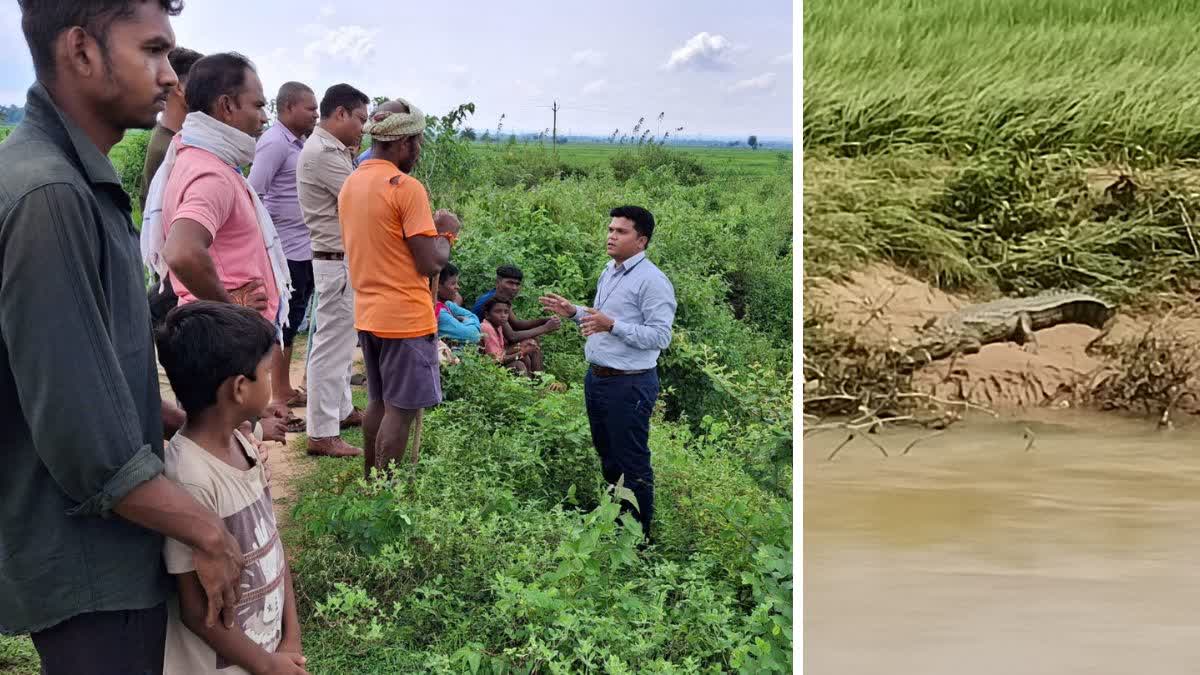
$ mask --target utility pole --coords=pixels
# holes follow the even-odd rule
[[[556,155],[556,146],[557,124],[557,112],[558,110],[557,101],[554,101],[552,106],[553,118],[552,147],[552,148]]]

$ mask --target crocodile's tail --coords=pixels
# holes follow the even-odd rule
[[[1115,309],[1097,301],[1080,300],[1070,303],[1063,307],[1064,323],[1076,323],[1086,325],[1098,329],[1104,329],[1115,315]]]

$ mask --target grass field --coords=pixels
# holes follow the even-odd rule
[[[1080,0],[934,0],[825,2],[804,5],[804,148],[826,148],[842,154],[886,151],[902,144],[932,145],[937,152],[963,153],[997,145],[1027,147],[1042,151],[1067,146],[1092,147],[1114,155],[1148,152],[1168,158],[1191,157],[1200,154],[1200,51],[1196,50],[1193,25],[1200,1],[1143,2],[1131,0],[1097,3]]]
[[[1200,2],[1086,2],[1082,0],[914,0],[900,3],[856,0],[805,4],[804,167],[806,274],[837,274],[870,259],[885,259],[939,286],[1018,295],[1059,287],[1095,291],[1121,300],[1151,292],[1190,289],[1200,282],[1191,216],[1200,210],[1200,85],[1194,75],[1200,63],[1189,29]],[[1103,192],[1124,172],[1137,187],[1119,200]]]
[[[673,150],[695,158],[714,170],[747,175],[768,175],[778,171],[780,163],[791,162],[792,156],[791,151],[761,150],[752,150],[748,148],[733,148],[668,146]],[[604,164],[622,151],[629,151],[630,145],[591,143],[570,143],[557,146],[557,151],[561,160],[567,164],[588,168]],[[484,144],[474,144],[473,148],[480,152],[488,152],[495,149]],[[550,149],[550,144],[546,142],[545,147]]]

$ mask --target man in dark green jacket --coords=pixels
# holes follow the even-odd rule
[[[166,58],[175,41],[168,17],[181,10],[179,0],[21,0],[22,24],[38,78],[29,91],[25,118],[0,147],[0,462],[0,633],[31,633],[45,673],[161,673],[168,587],[161,556],[164,534],[194,547],[198,573],[208,595],[210,624],[220,615],[231,626],[243,556],[236,542],[216,516],[162,475],[163,431],[139,245],[131,222],[131,204],[106,154],[128,128],[150,128],[177,79]]]

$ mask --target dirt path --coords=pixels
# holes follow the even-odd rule
[[[287,445],[276,443],[270,443],[269,465],[271,469],[271,491],[275,508],[276,517],[282,527],[289,519],[291,508],[295,505],[294,494],[296,481],[315,466],[316,459],[306,455],[304,441],[305,433],[287,433]],[[296,339],[293,358],[290,368],[291,383],[294,387],[305,385],[307,345],[307,336],[299,335]],[[307,416],[305,407],[292,408],[293,414],[303,419]],[[355,364],[361,364],[361,352],[355,349]],[[356,370],[362,370],[360,365]]]

